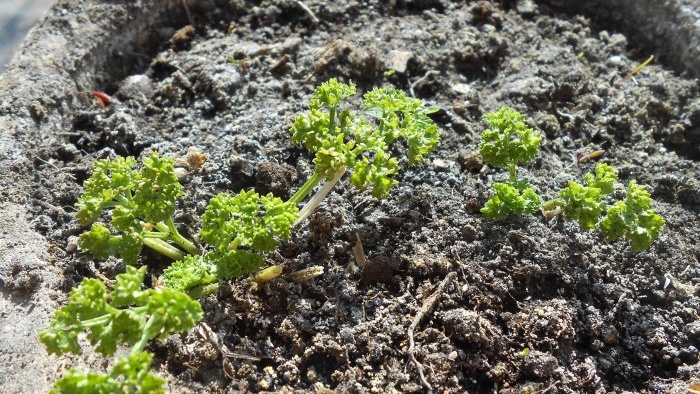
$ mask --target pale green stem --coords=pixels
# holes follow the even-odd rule
[[[347,168],[344,166],[338,170],[334,176],[330,181],[326,181],[320,189],[316,193],[306,204],[299,212],[299,215],[293,226],[296,226],[304,220],[314,212],[328,194],[334,185],[339,181],[346,171]]]
[[[543,203],[542,204],[542,209],[545,211],[550,211],[558,207],[561,207],[565,205],[565,204],[562,200],[558,199],[553,199],[555,200],[550,200]]]
[[[214,294],[218,291],[219,283],[215,282],[209,284],[196,286],[186,291],[188,296],[193,299],[199,299],[209,295]]]
[[[149,340],[157,336],[157,333],[150,332],[157,319],[155,315],[151,315],[145,325],[143,329],[143,333],[141,338],[133,347],[130,354],[134,354],[142,351]]]
[[[195,255],[200,255],[201,251],[189,240],[181,235],[178,231],[172,219],[173,218],[168,218],[166,222],[168,228],[171,232],[172,236],[172,240],[182,247],[186,251],[190,254]]]
[[[314,187],[320,183],[325,177],[321,174],[315,172],[310,179],[305,182],[301,187],[289,200],[289,202],[296,205],[305,199]]]
[[[186,256],[182,251],[171,245],[161,239],[155,238],[143,238],[143,244],[156,251],[176,261],[181,260]]]
[[[512,165],[508,167],[510,179],[511,182],[515,182],[517,178],[516,173],[516,166],[514,165]]]
[[[230,242],[228,246],[229,250],[233,250],[232,251],[237,249],[241,242],[241,238],[237,238]]]

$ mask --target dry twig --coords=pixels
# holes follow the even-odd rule
[[[431,296],[425,300],[420,310],[414,318],[408,329],[409,348],[407,352],[410,359],[417,369],[420,377],[421,382],[428,390],[432,390],[432,386],[427,381],[424,374],[424,367],[415,357],[414,351],[415,353],[414,331],[424,317],[432,311],[439,298],[446,288],[456,276],[456,272],[449,272]]]
[[[319,23],[319,19],[317,17],[309,7],[301,1],[297,0],[296,2],[298,6],[308,14],[313,24],[317,24]]]

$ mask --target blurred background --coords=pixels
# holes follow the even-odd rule
[[[4,71],[5,67],[31,27],[33,26],[56,0],[0,0],[0,73]]]

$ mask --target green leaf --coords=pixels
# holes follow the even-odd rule
[[[107,227],[100,223],[94,223],[89,231],[81,234],[79,240],[79,248],[84,251],[89,251],[95,258],[104,259],[110,256],[121,256],[127,264],[133,264],[137,261],[143,246],[143,241],[140,233],[126,233],[119,236],[113,235]]]
[[[423,106],[420,100],[407,97],[399,90],[388,88],[377,88],[365,94],[363,98],[363,111],[367,118],[347,110],[340,110],[339,106],[342,100],[355,93],[355,86],[339,83],[335,80],[331,80],[318,87],[316,92],[309,105],[309,111],[297,117],[291,129],[293,143],[303,143],[315,156],[316,173],[330,180],[346,167],[352,171],[352,184],[358,188],[371,187],[374,196],[380,198],[386,197],[390,189],[397,182],[392,178],[399,170],[399,160],[391,155],[392,144],[398,140],[404,140],[407,147],[408,164],[413,165],[419,163],[427,155],[434,150],[439,140],[439,128],[428,116],[435,108]]]
[[[214,250],[206,255],[206,259],[211,265],[215,266],[216,277],[220,280],[225,280],[242,276],[258,272],[264,265],[264,260],[260,255],[243,250],[237,249],[235,250]]]
[[[145,273],[146,267],[136,268],[128,265],[125,273],[117,276],[115,290],[108,294],[103,283],[95,279],[86,279],[76,288],[72,290],[68,304],[55,312],[49,328],[40,332],[40,340],[46,347],[49,353],[62,354],[68,352],[77,354],[80,350],[78,335],[83,332],[87,332],[90,343],[96,346],[97,351],[106,355],[114,354],[118,344],[125,343],[130,345],[157,337],[163,338],[171,333],[187,330],[195,325],[203,317],[200,305],[184,294],[170,290],[140,290]],[[152,322],[147,327],[146,321]]]
[[[480,211],[489,219],[503,219],[511,215],[525,215],[534,213],[539,209],[541,202],[540,196],[531,188],[525,180],[513,182],[503,183],[496,183],[492,186],[497,193],[485,205]]]
[[[165,288],[163,289],[150,289],[145,314],[150,315],[150,322],[145,333],[146,337],[150,339],[158,337],[163,340],[172,334],[186,331],[194,327],[203,318],[203,312],[200,305],[197,301],[191,299],[185,293]]]
[[[159,156],[156,152],[152,152],[151,155],[143,160],[143,169],[139,175],[139,181],[133,197],[133,202],[137,216],[150,223],[155,223],[166,220],[172,217],[176,208],[176,201],[182,194],[182,187],[174,171],[174,163],[173,159]]]
[[[40,332],[39,336],[40,340],[46,347],[50,354],[59,354],[69,353],[77,354],[81,351],[78,341],[78,334],[83,331],[83,322],[108,314],[107,305],[107,294],[105,286],[102,282],[96,279],[85,279],[78,287],[71,290],[68,304],[55,312],[49,328]]]
[[[172,159],[159,156],[155,151],[144,159],[142,169],[136,170],[136,160],[131,157],[100,160],[95,161],[93,175],[85,182],[83,193],[77,202],[78,210],[77,217],[84,224],[94,223],[104,211],[111,214],[110,227],[101,224],[93,225],[90,231],[81,235],[81,249],[90,251],[96,258],[105,258],[111,256],[121,256],[127,263],[132,264],[136,262],[141,251],[143,243],[144,223],[154,224],[171,219],[176,207],[177,198],[182,194],[182,188],[174,172],[174,163]]]
[[[485,162],[499,168],[512,168],[520,164],[526,164],[531,162],[539,151],[542,139],[539,131],[527,128],[526,117],[509,107],[502,107],[496,112],[485,115],[483,121],[490,127],[481,134],[482,140],[479,147],[480,153]]]
[[[340,102],[353,95],[356,93],[356,87],[353,83],[345,84],[337,81],[336,79],[332,78],[318,87],[315,91],[310,108],[319,108],[323,107],[334,108],[338,106]]]
[[[67,371],[55,384],[50,394],[111,394],[115,393],[146,394],[165,394],[163,387],[165,380],[149,372],[153,357],[149,352],[137,352],[126,357],[121,357],[117,359],[111,371],[107,374],[90,373],[84,374],[73,368]]]
[[[618,178],[617,173],[613,167],[604,163],[598,163],[595,168],[595,175],[588,173],[584,176],[585,182],[591,187],[599,188],[603,196],[606,196],[612,194],[614,190],[614,185]]]
[[[187,255],[183,260],[175,262],[163,271],[163,283],[166,288],[178,291],[185,292],[197,286],[213,283],[217,280],[216,276],[212,273],[212,269],[209,265],[205,263],[202,256]]]
[[[606,216],[599,222],[599,229],[604,235],[607,241],[612,242],[624,236],[630,241],[632,252],[636,253],[648,249],[655,239],[659,236],[665,225],[665,220],[651,208],[652,200],[648,192],[642,187],[637,185],[636,180],[631,180],[628,186],[625,200],[617,202],[607,210]]]
[[[132,157],[118,157],[114,159],[106,159],[94,161],[93,170],[93,175],[83,184],[83,193],[77,203],[78,210],[77,217],[83,224],[89,224],[96,221],[103,209],[112,203],[118,196],[129,195],[137,183],[138,173],[133,169],[136,165],[136,160]]]
[[[594,187],[585,187],[573,181],[568,181],[568,187],[561,190],[560,197],[564,204],[564,213],[567,220],[577,220],[581,229],[588,230],[594,229],[599,219],[605,208],[603,201],[603,195],[600,188]]]
[[[202,228],[200,232],[202,240],[221,252],[235,249],[239,247],[246,247],[259,252],[268,252],[274,250],[279,244],[276,238],[287,239],[290,234],[290,228],[297,216],[297,209],[294,204],[286,203],[270,194],[263,197],[252,191],[242,191],[238,194],[233,196],[227,193],[222,193],[212,198],[202,218]]]

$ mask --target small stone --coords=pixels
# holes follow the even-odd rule
[[[528,16],[531,15],[535,14],[537,10],[537,7],[535,3],[531,0],[518,0],[515,7],[517,12],[522,15]]]
[[[473,95],[474,91],[474,90],[470,84],[461,83],[457,83],[451,86],[451,87],[453,91],[459,94],[468,95]]]
[[[141,74],[135,74],[137,75],[132,75],[124,79],[119,89],[118,94],[124,98],[133,98],[146,97],[150,96],[153,90],[153,82],[148,76]]]
[[[185,168],[181,167],[176,167],[175,169],[174,167],[174,172],[178,179],[180,181],[185,178],[188,174],[188,172]]]
[[[406,71],[408,62],[413,58],[413,53],[405,51],[399,51],[393,50],[389,52],[389,59],[387,63],[387,69],[394,70],[399,73],[403,73]]]
[[[182,28],[176,31],[169,41],[171,45],[172,45],[178,49],[186,49],[186,48],[195,36],[196,30],[194,26],[190,25],[187,25]]]

